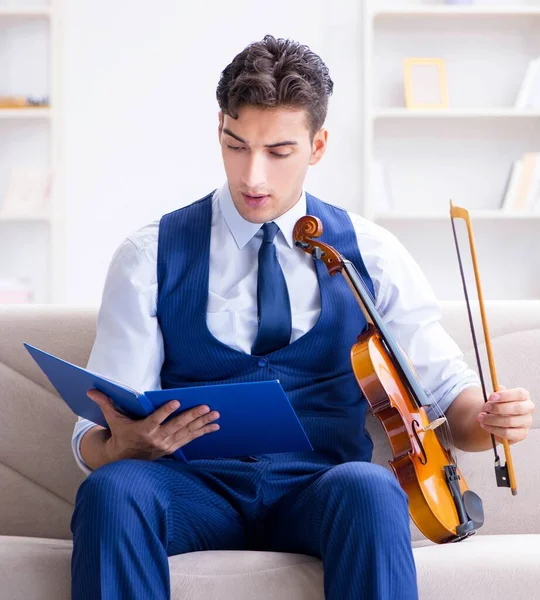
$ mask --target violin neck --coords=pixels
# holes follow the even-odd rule
[[[353,263],[346,259],[343,259],[343,274],[355,296],[366,319],[367,323],[376,329],[395,365],[402,377],[403,383],[407,385],[411,394],[419,406],[427,407],[430,403],[428,397],[418,382],[417,377],[413,372],[403,352],[392,336],[377,309],[368,288],[356,269]]]

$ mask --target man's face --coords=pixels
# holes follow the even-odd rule
[[[241,216],[249,222],[262,223],[272,221],[286,212],[299,200],[308,166],[317,163],[325,152],[328,133],[323,129],[319,130],[311,142],[306,111],[302,109],[268,108],[245,106],[238,110],[238,119],[220,113],[218,132],[227,179],[234,204]]]

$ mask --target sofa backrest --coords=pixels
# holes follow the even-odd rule
[[[0,534],[70,539],[70,521],[77,488],[85,477],[74,461],[71,449],[71,437],[76,417],[60,398],[22,345],[27,342],[83,367],[87,362],[94,339],[97,311],[96,307],[72,307],[59,305],[9,306],[0,306],[0,482]],[[486,522],[480,533],[498,533],[540,532],[540,469],[537,462],[537,451],[540,446],[540,408],[535,414],[534,428],[526,441],[512,447],[519,489],[518,497],[512,497],[507,489],[496,488],[493,469],[493,453],[459,453],[459,464],[471,489],[484,499]],[[533,398],[537,397],[540,386],[540,301],[488,302],[488,317],[500,382],[507,387],[522,386],[529,389]],[[470,366],[475,366],[465,308],[462,302],[443,302],[443,325],[460,345]],[[377,421],[369,416],[368,425],[375,442],[374,461],[386,466],[390,455],[386,437]]]

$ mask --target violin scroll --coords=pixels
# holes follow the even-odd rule
[[[312,256],[316,260],[322,259],[328,270],[331,276],[341,271],[343,267],[343,258],[334,248],[321,242],[311,239],[320,237],[323,232],[323,226],[320,219],[311,215],[307,215],[299,219],[296,223],[293,232],[293,239],[296,245]]]

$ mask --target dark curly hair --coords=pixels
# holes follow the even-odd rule
[[[328,99],[333,90],[333,82],[329,75],[329,70],[320,57],[306,46],[294,41],[266,35],[262,41],[252,43],[239,53],[223,71],[218,84],[216,94],[220,109],[234,119],[238,118],[238,109],[246,105],[265,107],[305,108],[308,114],[308,126],[312,137],[322,126],[326,117],[328,106]]]

